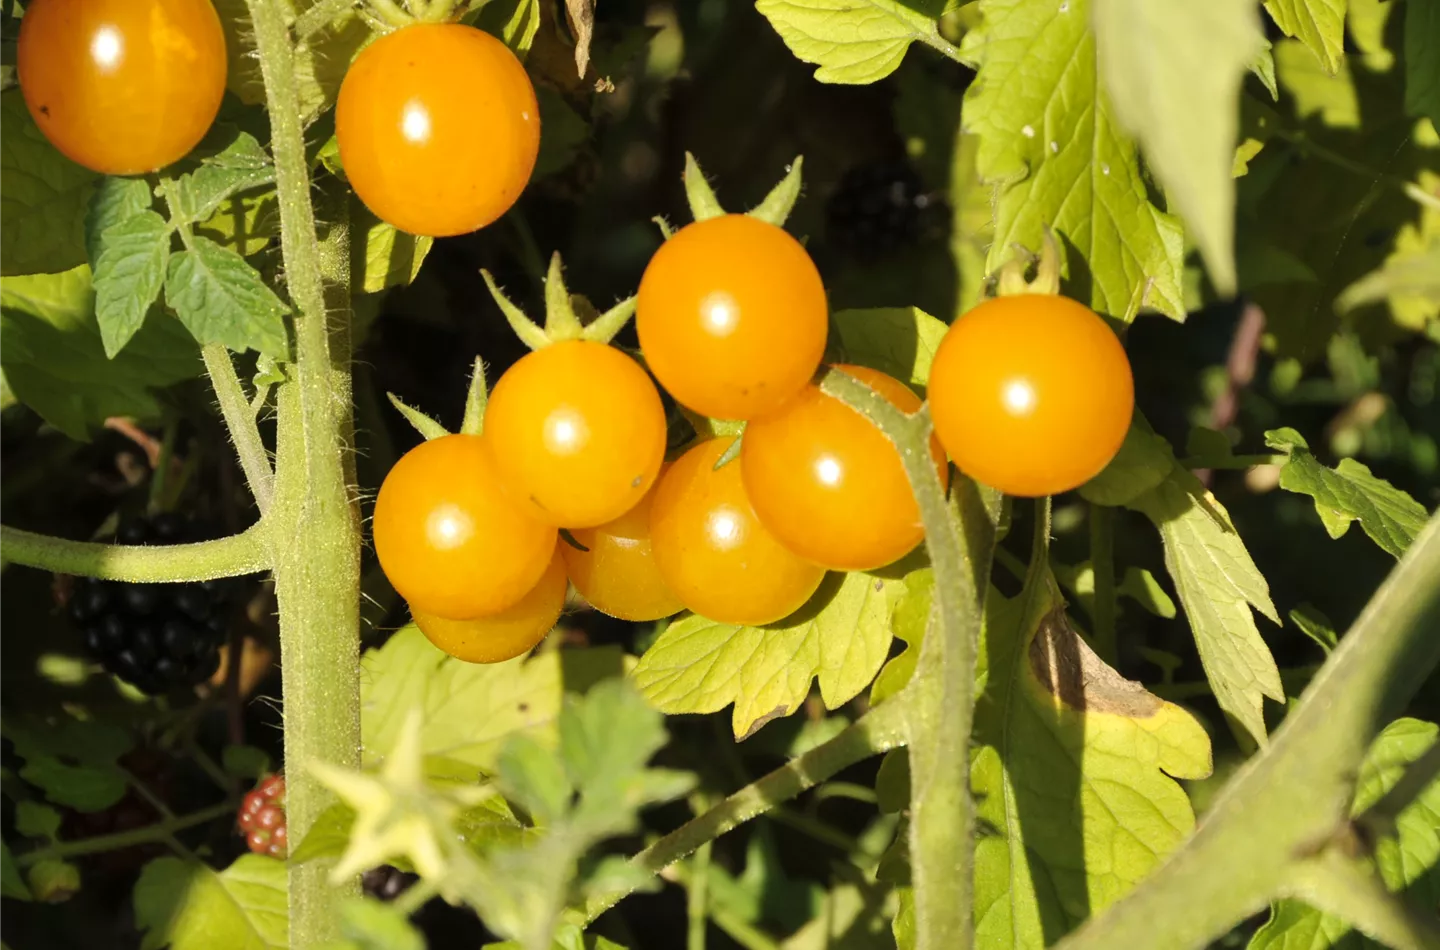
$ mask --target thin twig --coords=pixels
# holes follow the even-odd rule
[[[1258,304],[1247,301],[1233,333],[1226,361],[1226,385],[1214,402],[1211,409],[1210,428],[1222,432],[1233,424],[1238,414],[1240,394],[1253,382],[1265,324],[1265,314]],[[1213,472],[1209,469],[1197,469],[1194,474],[1208,487],[1213,479]]]
[[[239,801],[228,801],[193,813],[169,819],[141,828],[88,838],[64,842],[45,848],[16,856],[16,864],[25,867],[47,860],[55,860],[120,850],[138,845],[162,841],[180,831],[234,814],[239,805]]]

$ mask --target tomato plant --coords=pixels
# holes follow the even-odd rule
[[[1117,452],[1130,425],[1135,402],[1130,364],[1116,336],[1093,311],[1067,298],[1027,294],[987,300],[955,321],[937,351],[930,378],[930,407],[939,439],[961,470],[982,482],[1012,495],[1031,496],[1053,495],[1077,487],[1099,473]]]
[[[779,620],[799,609],[820,585],[825,570],[786,549],[759,521],[744,490],[739,464],[716,466],[729,443],[718,438],[696,445],[675,461],[658,484],[651,502],[650,535],[652,555],[667,586],[687,608],[711,619],[727,623],[761,625]]]
[[[826,295],[817,270],[801,244],[777,226],[743,215],[725,215],[686,226],[664,243],[647,265],[637,297],[637,330],[649,367],[663,386],[687,407],[712,417],[747,420],[775,409],[801,388],[817,368],[826,343]]]
[[[780,410],[747,425],[740,460],[745,490],[762,524],[789,549],[825,567],[838,570],[869,570],[889,564],[915,549],[924,536],[919,512],[896,449],[868,419],[811,384]],[[834,368],[864,382],[902,412],[913,413],[921,407],[921,399],[903,384],[884,373],[861,366],[838,365]],[[942,485],[948,483],[948,464],[938,442],[931,439],[930,452]]]
[[[505,45],[481,30],[458,24],[415,24],[381,37],[361,52],[347,72],[336,103],[336,139],[347,178],[358,195],[375,214],[398,228],[416,235],[441,236],[464,234],[492,223],[513,205],[531,176],[539,151],[540,117],[534,89],[522,65]]]
[[[0,944],[9,949],[135,945],[176,950],[725,949],[1065,950],[1440,946],[1433,887],[1440,872],[1440,638],[1440,62],[1436,0],[1138,3],[1109,0],[758,0],[754,4],[657,0],[36,0],[0,5],[0,733]]]
[[[402,457],[388,473],[376,499],[372,530],[377,556],[396,591],[418,612],[449,619],[466,620],[496,613],[517,604],[536,585],[552,560],[557,536],[554,529],[530,518],[509,501],[483,438],[469,435],[453,435],[425,442]]]
[[[660,398],[645,371],[632,358],[605,344],[573,339],[547,346],[522,358],[502,376],[491,395],[486,414],[487,439],[497,467],[515,499],[532,510],[536,518],[566,528],[592,527],[611,521],[635,506],[653,484],[665,452],[666,420]]]
[[[27,5],[17,44],[16,63],[22,92],[34,122],[61,153],[83,166],[106,174],[127,175],[156,171],[188,155],[210,128],[221,105],[226,76],[226,48],[220,20],[209,0],[160,0],[139,4],[118,0],[37,0]]]

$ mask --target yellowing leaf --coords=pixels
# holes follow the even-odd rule
[[[859,572],[828,575],[814,598],[793,617],[765,627],[734,626],[690,614],[671,624],[641,658],[633,673],[636,684],[650,702],[665,713],[710,713],[734,703],[732,720],[735,736],[744,738],[772,719],[791,714],[808,695],[812,679],[818,678],[822,699],[831,710],[854,697],[869,684],[885,661],[891,640],[890,614],[905,582]]]
[[[489,665],[463,663],[450,657],[431,644],[412,624],[395,633],[380,649],[368,651],[362,659],[362,743],[366,762],[372,762],[395,746],[408,711],[416,707],[424,714],[420,745],[426,758],[443,758],[484,770],[492,769],[501,744],[511,733],[550,728],[558,714],[562,692],[560,657],[556,652]]]
[[[157,950],[167,946],[175,950],[280,950],[289,947],[285,862],[247,853],[221,873],[200,862],[188,862],[172,857],[161,857],[147,864],[133,892],[137,926],[145,932],[140,950]]]
[[[1334,74],[1343,62],[1345,0],[1265,0],[1264,7],[1278,26],[1289,36],[1297,38],[1313,53],[1327,72]]]
[[[1158,526],[1164,545],[1165,562],[1194,635],[1206,676],[1221,707],[1235,717],[1254,738],[1263,745],[1267,736],[1262,710],[1264,696],[1283,703],[1285,694],[1273,656],[1259,632],[1251,611],[1252,606],[1278,625],[1280,621],[1263,578],[1221,506],[1190,473],[1177,465],[1168,479],[1127,505],[1143,513]]]
[[[821,82],[863,84],[877,81],[891,74],[899,65],[912,42],[941,42],[936,21],[945,4],[937,0],[757,0],[756,9],[767,18],[793,53],[800,59],[819,66],[814,77]]]
[[[1117,118],[1139,141],[1150,164],[1189,227],[1203,255],[1213,283],[1222,294],[1234,293],[1236,282],[1234,246],[1234,153],[1238,121],[1237,100],[1247,68],[1265,48],[1253,0],[1209,0],[1203,3],[1155,3],[1148,0],[1093,0],[1093,27],[1096,33],[1101,73]]]
[[[1174,778],[1200,779],[1211,772],[1211,749],[1205,730],[1188,712],[1155,696],[1105,665],[1072,629],[1052,581],[1047,578],[1012,600],[991,593],[980,657],[984,688],[976,708],[977,751],[971,776],[981,830],[975,856],[975,919],[977,947],[1038,947],[1052,944],[1083,919],[1115,901],[1146,875],[1191,831],[1194,821],[1189,799]]]
[[[1089,28],[1089,0],[981,0],[982,27],[966,35],[961,52],[978,64],[979,74],[964,98],[962,127],[979,135],[978,176],[999,186],[988,266],[992,271],[1012,255],[1015,242],[1038,251],[1046,224],[1052,226],[1071,249],[1066,265],[1071,293],[1102,312],[1119,318],[1136,310],[1135,303],[1183,320],[1183,236],[1178,220],[1150,203],[1133,142],[1120,131],[1109,101],[1100,88],[1094,37]]]

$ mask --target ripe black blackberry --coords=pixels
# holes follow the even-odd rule
[[[826,204],[826,234],[832,244],[858,257],[874,257],[914,244],[920,238],[923,213],[931,202],[916,171],[905,161],[886,161],[854,167],[845,173]]]
[[[82,629],[86,650],[110,672],[151,696],[200,683],[214,674],[228,626],[228,598],[224,582],[139,584],[78,578],[67,604],[72,618]],[[135,518],[122,524],[115,539],[122,544],[173,544],[200,539],[192,524],[179,515],[164,514],[149,518]]]

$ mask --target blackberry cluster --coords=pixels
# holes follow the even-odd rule
[[[901,161],[888,161],[854,167],[845,173],[826,205],[826,233],[831,243],[857,256],[877,256],[915,243],[920,238],[923,211],[931,204],[918,175],[908,163]]]
[[[246,836],[247,847],[254,853],[284,859],[288,850],[288,827],[285,809],[285,780],[283,775],[275,774],[266,778],[242,800],[237,819],[240,829]]]
[[[170,584],[139,584],[79,578],[68,603],[71,618],[82,628],[86,650],[110,672],[148,694],[155,695],[200,683],[215,673],[228,626],[226,586],[220,581]],[[149,518],[140,518],[123,523],[115,539],[122,544],[175,544],[199,539],[191,524],[179,515],[164,514]]]

